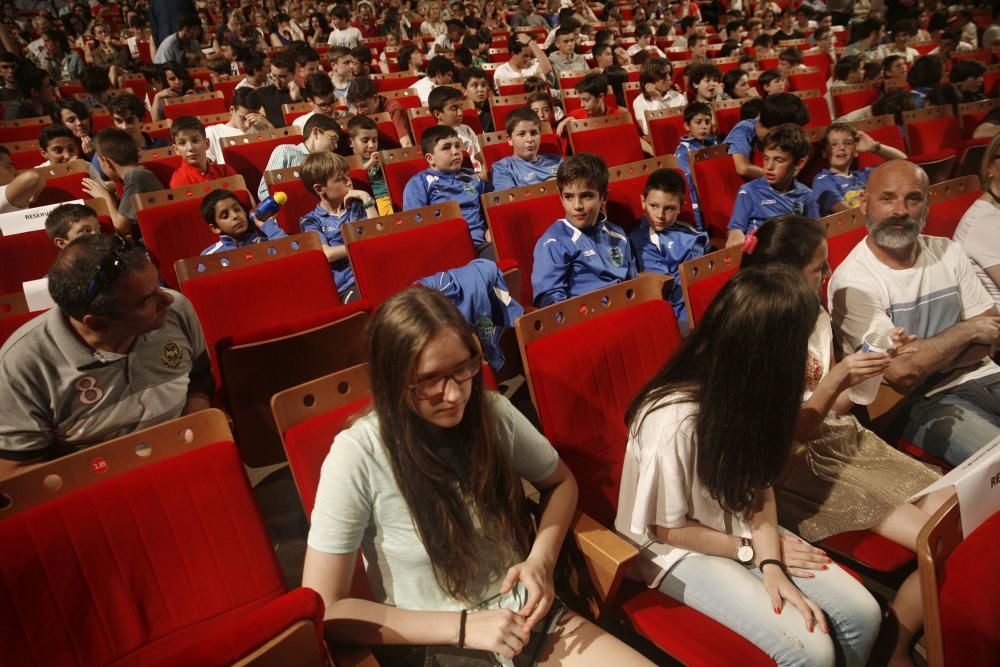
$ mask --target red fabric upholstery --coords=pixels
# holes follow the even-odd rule
[[[501,96],[517,95],[526,93],[523,81],[515,83],[507,83],[501,82],[497,83],[498,94]]]
[[[836,88],[832,89],[831,95],[833,102],[835,116],[839,117],[849,112],[857,110],[870,105],[879,99],[880,93],[877,88],[873,87],[869,89],[842,93],[838,93]]]
[[[9,294],[23,291],[22,282],[40,278],[46,275],[58,253],[58,249],[43,230],[40,230],[7,236],[0,235],[0,294]]]
[[[810,120],[806,127],[827,127],[832,121],[829,106],[825,97],[809,97],[802,100],[805,104],[809,112]]]
[[[28,312],[11,315],[0,316],[0,347],[4,344],[17,329],[45,311],[37,311],[33,312]]]
[[[300,620],[307,620],[314,624],[317,637],[317,649],[322,656],[324,644],[322,620],[324,609],[322,599],[316,591],[306,588],[298,588],[247,613],[238,613],[241,632],[235,632],[229,623],[220,623],[220,631],[209,635],[207,626],[198,641],[178,651],[171,651],[169,657],[157,660],[156,652],[163,650],[159,646],[155,652],[148,648],[142,652],[142,660],[134,660],[132,655],[127,662],[161,665],[165,667],[173,665],[230,665],[257,649],[274,636]],[[243,632],[243,627],[252,628],[253,632]],[[270,629],[265,635],[263,629]]]
[[[494,121],[494,126],[498,132],[499,131],[504,129],[507,116],[514,110],[522,107],[526,105],[526,102],[518,102],[516,103],[503,105],[497,104],[491,104],[491,111]]]
[[[242,79],[238,77],[232,79],[227,81],[218,81],[213,83],[213,91],[222,91],[224,101],[226,105],[232,105],[235,89]]]
[[[981,194],[979,190],[941,201],[930,206],[925,227],[922,233],[929,235],[951,238],[959,222],[966,211]]]
[[[740,120],[741,116],[741,107],[737,106],[736,107],[720,108],[715,111],[715,116],[719,131],[719,136],[725,137]]]
[[[831,536],[820,543],[821,547],[837,552],[873,570],[880,572],[893,572],[915,561],[914,553],[886,538],[869,531],[850,531]]]
[[[996,574],[996,565],[1000,560],[1000,513],[995,513],[959,544],[944,564],[939,574],[939,602],[944,650],[945,664],[965,667],[994,666],[1000,663],[1000,616],[996,609],[996,601],[1000,593],[1000,579]]]
[[[42,206],[67,202],[77,199],[87,199],[91,197],[83,190],[82,183],[83,179],[88,177],[86,170],[82,172],[47,178],[43,189],[34,202],[33,206]]]
[[[934,152],[949,148],[956,148],[963,142],[957,119],[951,115],[942,118],[930,119],[906,124],[906,131],[909,141],[910,150],[912,154],[921,154]]]
[[[216,274],[190,279],[183,284],[183,292],[192,302],[201,322],[217,382],[220,378],[218,360],[221,349],[237,344],[256,342],[305,330],[340,318],[358,310],[350,306],[342,306],[325,255],[317,249]],[[240,298],[235,295],[252,293],[252,298]]]
[[[301,233],[300,220],[306,214],[316,208],[319,202],[318,198],[306,188],[300,178],[286,180],[279,184],[269,185],[268,189],[271,195],[278,191],[283,192],[287,195],[288,199],[275,216],[279,225],[289,235]],[[353,182],[354,178],[353,172],[351,176]]]
[[[18,150],[11,150],[10,156],[15,170],[24,170],[36,167],[42,163],[44,159],[41,155],[37,144],[28,142],[13,144],[7,148],[18,146]]]
[[[477,258],[467,224],[463,218],[455,218],[430,225],[354,242],[347,246],[350,260],[361,295],[376,308],[392,295],[404,289],[417,280],[438,272],[463,266]],[[432,247],[434,252],[412,252],[417,247]],[[391,265],[392,271],[386,270]]]
[[[689,319],[692,325],[696,324],[704,314],[716,295],[726,283],[738,270],[738,265],[732,268],[700,281],[689,287],[687,292],[688,300],[686,307]]]
[[[379,92],[383,92],[408,88],[421,78],[419,75],[386,78],[375,76],[373,80]]]
[[[487,166],[490,167],[499,160],[513,155],[513,148],[506,140],[505,142],[489,144],[482,147],[484,159]],[[540,145],[539,154],[563,155],[562,145],[558,137],[553,133],[540,135]]]
[[[629,403],[644,385],[664,364],[681,342],[679,330],[669,302],[657,300],[596,317],[531,343],[525,351],[539,416],[544,432],[578,479],[580,488],[579,508],[606,526],[613,524],[627,436],[624,416]]]
[[[896,148],[905,153],[907,150],[900,127],[896,125],[891,125],[865,131],[874,141]],[[859,168],[864,168],[876,166],[886,160],[873,152],[864,152],[857,155],[857,164]]]
[[[177,260],[198,256],[202,250],[216,242],[218,238],[201,217],[199,209],[201,201],[206,193],[151,208],[137,210],[137,216],[143,239],[158,267],[159,273],[168,286],[177,290],[178,283],[173,264]],[[235,193],[245,206],[250,206],[250,196],[246,190],[239,190]]]
[[[164,106],[163,113],[165,118],[173,120],[183,116],[195,116],[226,113],[229,109],[224,98],[213,98]]]
[[[423,132],[439,123],[432,115],[409,115],[411,132],[414,141],[414,145],[419,146]]]
[[[699,189],[699,202],[704,228],[713,237],[725,237],[728,233],[727,227],[734,207],[736,194],[745,182],[736,171],[732,156],[728,156],[692,163],[695,184]],[[707,189],[711,186],[711,192]]]
[[[142,160],[140,164],[154,174],[164,187],[168,186],[173,173],[181,166],[181,159],[179,155],[165,156],[153,159]]]
[[[817,72],[807,72],[789,75],[787,80],[788,84],[788,89],[790,92],[810,90],[818,90],[821,95],[825,95],[827,86],[827,78],[821,70]],[[826,58],[829,63],[829,57]]]
[[[42,129],[51,123],[51,121],[45,124],[39,124],[21,125],[13,127],[0,127],[0,143],[29,142],[37,142],[38,137]]]
[[[645,159],[641,146],[638,131],[635,125],[629,124],[595,128],[581,131],[571,131],[572,143],[577,153],[587,152],[596,154],[601,156],[609,167],[616,166]]]
[[[854,248],[859,243],[867,236],[867,227],[860,227],[832,236],[827,239],[829,255],[828,260],[831,274]]]
[[[690,667],[717,667],[721,665],[739,665],[743,667],[774,667],[774,661],[756,646],[741,636],[710,618],[656,590],[642,589],[634,585],[629,590],[639,591],[622,606],[634,629],[665,650],[680,663]]]
[[[607,203],[607,213],[609,221],[622,227],[626,232],[630,232],[644,213],[641,204],[641,197],[649,174],[644,174],[633,178],[609,182],[609,195]],[[695,221],[690,197],[685,197],[684,205],[681,210],[680,219],[684,220],[691,224]],[[675,169],[683,177],[682,170]]]
[[[655,155],[673,155],[685,133],[683,114],[664,118],[653,119],[649,121],[649,130]]]
[[[815,67],[819,69],[822,77],[823,87],[822,89],[825,95],[826,89],[826,82],[831,78],[832,62],[829,56],[824,53],[817,53],[813,54],[803,54],[802,64],[808,67]]]
[[[92,484],[75,492],[0,521],[0,638],[6,665],[126,665],[164,661],[219,633],[250,646],[257,645],[280,629],[263,625],[270,615],[262,611],[257,624],[244,623],[245,618],[285,593],[285,586],[234,443],[220,442]]]
[[[223,147],[226,164],[243,177],[250,192],[256,193],[265,168],[272,152],[278,145],[302,143],[302,135],[292,134],[285,137],[280,137],[263,141],[252,141],[248,143]]]
[[[565,212],[558,194],[554,194],[485,207],[498,257],[502,260],[513,260],[521,270],[521,292],[518,298],[522,304],[534,303],[530,277],[533,265],[533,255],[535,243],[552,223],[563,217]]]
[[[383,172],[394,210],[402,212],[403,192],[409,179],[427,167],[427,161],[422,157],[397,162],[383,161]]]

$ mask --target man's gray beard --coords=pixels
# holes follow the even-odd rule
[[[915,243],[924,226],[924,220],[915,220],[909,217],[903,218],[896,218],[893,217],[869,223],[869,232],[876,244],[887,249],[900,249],[908,247]],[[892,226],[901,223],[905,226],[901,229],[896,229]]]

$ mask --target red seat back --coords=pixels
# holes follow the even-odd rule
[[[686,310],[690,327],[693,328],[702,317],[715,297],[725,284],[738,271],[742,255],[739,246],[717,251],[683,263],[680,268],[680,278],[682,282]]]
[[[850,209],[845,211],[827,216],[822,219],[827,225],[828,263],[831,275],[850,253],[867,235],[867,227],[865,223],[865,215],[858,209]],[[824,299],[826,292],[825,287],[822,292]]]
[[[392,202],[394,210],[402,211],[403,193],[406,185],[410,178],[427,167],[427,161],[421,153],[419,146],[409,147],[381,152],[381,160],[383,167],[383,173]]]
[[[198,256],[202,250],[216,242],[218,238],[202,218],[199,209],[201,201],[212,190],[219,188],[232,189],[244,205],[249,207],[251,200],[241,177],[221,179],[192,186],[137,195],[139,203],[136,208],[138,222],[142,233],[143,240],[158,267],[159,274],[169,287],[177,290],[178,282],[174,269],[174,261]]]
[[[666,362],[682,341],[670,303],[657,298],[604,314],[600,305],[595,307],[598,314],[569,325],[523,347],[524,360],[543,432],[556,448],[578,480],[580,489],[579,508],[604,525],[613,525],[618,499],[619,485],[627,438],[627,428],[624,418],[627,407],[640,390]],[[574,317],[570,311],[577,299],[549,308],[562,308],[566,318]],[[657,345],[648,345],[649,340],[657,340]],[[627,287],[635,280],[616,287]]]
[[[818,127],[823,128],[829,125],[832,121],[828,104],[825,97],[821,96],[818,90],[810,89],[796,93],[802,100],[805,104],[809,112],[810,118],[809,122],[805,127],[810,128]]]
[[[271,195],[280,191],[285,192],[288,198],[285,204],[281,206],[276,216],[278,223],[287,234],[296,234],[301,232],[300,221],[303,216],[316,208],[319,202],[318,198],[306,188],[301,180],[300,167],[292,167],[284,169],[265,172],[264,177],[268,185],[268,190]]]
[[[514,260],[521,271],[521,293],[518,298],[522,304],[534,303],[530,277],[533,265],[533,256],[535,244],[548,227],[557,220],[564,217],[565,212],[555,182],[548,181],[541,184],[516,188],[496,193],[489,193],[483,196],[484,208],[498,257],[502,260]]]
[[[831,90],[834,112],[837,117],[870,105],[879,99],[880,93],[877,87],[867,84],[854,85],[835,88]]]
[[[506,96],[492,97],[490,107],[494,122],[494,126],[497,131],[504,130],[507,116],[515,109],[527,106],[527,95],[523,94]]]
[[[625,113],[601,118],[592,118],[580,121],[575,121],[570,125],[569,138],[574,154],[586,152],[593,153],[601,156],[609,167],[642,160],[645,156],[642,150],[638,131],[629,114]]]
[[[5,584],[0,589],[0,635],[6,664],[66,665],[71,664],[105,665],[174,664],[170,656],[190,650],[200,642],[220,643],[236,632],[261,632],[238,624],[241,618],[280,597],[286,589],[275,555],[231,436],[192,448],[174,434],[170,442],[151,442],[153,461],[133,468],[139,438],[115,457],[104,446],[93,461],[94,469],[106,471],[84,487],[65,475],[62,493],[47,491],[51,499],[0,520],[0,573]],[[52,622],[72,608],[74,622]],[[224,425],[224,416],[216,411],[199,414],[213,417]],[[195,424],[188,433],[201,434]]]
[[[959,222],[967,210],[982,193],[977,176],[968,175],[964,177],[935,184],[930,187],[928,195],[930,204],[923,234],[952,238]]]
[[[67,163],[45,167],[36,167],[37,171],[46,177],[44,188],[34,201],[34,206],[42,206],[67,202],[77,199],[87,199],[91,196],[84,191],[82,184],[83,179],[89,177],[88,171],[89,163],[83,160],[74,160]]]
[[[673,155],[685,133],[684,122],[684,108],[677,108],[647,112],[649,131],[655,155]]]
[[[735,106],[727,106],[717,107],[715,111],[715,117],[719,132],[719,137],[725,137],[741,119],[741,105]]]
[[[831,78],[832,65],[832,61],[828,55],[824,53],[818,53],[808,54],[803,54],[803,59],[802,64],[811,67],[817,68],[820,72],[822,77],[824,94],[826,90],[826,82]]]
[[[459,216],[437,222],[413,222],[412,210],[403,213],[351,224],[351,233],[345,232],[349,257],[361,296],[376,308],[392,295],[412,285],[415,281],[438,272],[464,266],[477,257],[467,223]],[[394,225],[398,222],[402,230],[373,236],[377,224]],[[412,252],[416,247],[432,247],[434,252]],[[429,209],[437,207],[415,209],[431,220]]]
[[[167,147],[147,150],[139,152],[139,164],[153,173],[162,184],[168,185],[173,174],[180,166],[182,161],[180,156],[175,154],[172,147]]]
[[[695,185],[699,195],[699,205],[705,230],[713,237],[726,237],[730,216],[734,208],[736,195],[744,181],[736,171],[732,156],[727,154],[728,146],[723,144],[717,146],[700,150],[690,157]]]
[[[222,149],[226,164],[243,177],[248,189],[252,192],[257,192],[265,168],[272,152],[279,145],[301,143],[302,137],[297,128],[289,127],[261,133],[222,138]]]
[[[826,94],[827,78],[822,71],[811,71],[791,74],[787,78],[789,92],[812,90],[818,90],[822,96]]]
[[[857,122],[852,124],[857,128],[867,133],[875,141],[898,149],[906,153],[906,147],[900,127],[895,124],[894,118],[890,115],[876,117],[885,119],[884,124],[879,127],[872,127],[865,125],[868,121]],[[856,160],[859,168],[873,167],[885,161],[882,157],[872,152],[859,153]]]
[[[0,235],[0,294],[9,294],[22,291],[22,282],[40,278],[46,275],[58,253],[58,249],[48,237],[45,231],[40,230],[7,236]]]
[[[414,74],[408,73],[382,74],[378,74],[371,76],[376,85],[380,93],[408,88],[421,78],[419,75]]]
[[[9,152],[14,168],[19,171],[33,168],[44,162],[37,141],[25,141],[23,142],[15,142],[4,144]]]
[[[641,198],[650,173],[661,168],[672,168],[683,177],[684,175],[677,165],[676,157],[668,155],[610,168],[610,172],[608,201],[606,205],[608,220],[630,232],[644,213],[641,202]],[[679,217],[690,224],[695,222],[690,197],[686,197]]]
[[[37,142],[38,137],[42,129],[52,123],[51,117],[46,116],[32,118],[0,121],[0,143],[29,142]]]
[[[182,291],[191,301],[199,317],[211,357],[216,379],[220,384],[219,360],[222,349],[239,344],[246,344],[303,331],[332,321],[347,313],[342,305],[325,255],[319,250],[311,250],[184,281]],[[234,298],[241,293],[252,294],[252,298]]]
[[[164,106],[163,111],[164,117],[174,120],[183,116],[197,116],[213,114],[222,114],[228,112],[228,107],[224,98],[221,95],[218,97],[187,102],[182,102]]]
[[[1,348],[15,331],[25,324],[46,311],[29,311],[20,313],[5,315],[0,315],[0,346]]]
[[[1000,107],[1000,100],[996,99],[988,99],[979,102],[975,102],[960,104],[958,108],[958,113],[964,138],[971,139],[973,133],[976,128],[992,110]]]

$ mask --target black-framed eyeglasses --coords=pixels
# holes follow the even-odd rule
[[[120,277],[126,266],[125,262],[121,255],[123,251],[130,247],[130,243],[116,233],[112,238],[112,245],[101,261],[95,274],[89,283],[80,315],[85,315],[93,302],[102,291],[112,284]]]
[[[483,358],[481,354],[476,354],[468,360],[460,364],[451,370],[406,386],[418,399],[427,400],[436,399],[443,395],[446,389],[448,380],[451,380],[460,385],[471,380],[481,372]]]

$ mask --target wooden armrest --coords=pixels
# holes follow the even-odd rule
[[[583,512],[578,512],[572,531],[575,545],[582,557],[590,578],[590,589],[588,599],[595,620],[600,620],[603,614],[615,599],[625,573],[638,557],[640,553],[636,547],[613,531],[603,526]]]
[[[337,644],[331,646],[331,650],[336,667],[378,667],[379,663],[369,649],[365,646],[353,645]]]

